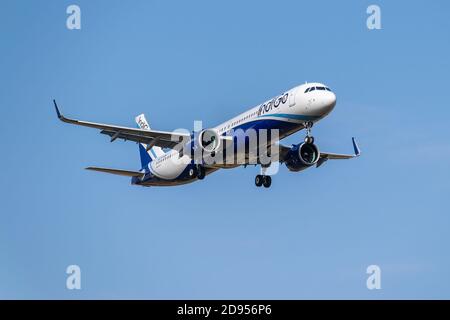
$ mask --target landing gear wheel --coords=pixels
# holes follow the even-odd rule
[[[204,179],[206,174],[205,175],[205,170],[203,166],[199,165],[197,168],[197,177],[199,180],[203,180]]]
[[[263,183],[263,176],[259,175],[258,174],[255,178],[255,184],[257,187],[261,187]]]
[[[306,136],[304,140],[305,143],[308,144],[313,144],[314,142],[314,137],[312,136]]]
[[[263,184],[265,188],[269,188],[271,186],[271,182],[272,182],[271,176],[264,176],[263,179]]]
[[[198,172],[197,167],[193,167],[191,168],[190,168],[188,172],[188,176],[189,178],[193,178],[198,176]]]

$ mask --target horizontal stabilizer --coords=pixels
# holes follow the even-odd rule
[[[143,172],[135,171],[124,170],[116,169],[103,168],[97,167],[87,167],[86,170],[90,170],[95,171],[107,173],[124,176],[131,177],[141,177],[145,174]]]

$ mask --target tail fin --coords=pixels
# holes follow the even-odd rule
[[[140,143],[139,146],[140,154],[142,169],[146,169],[147,168],[149,163],[159,157],[163,156],[165,153],[162,149],[161,147],[155,146],[148,148],[148,145]],[[139,128],[145,130],[150,130],[150,127],[146,119],[144,114],[143,114],[136,116],[135,120]]]
[[[152,159],[143,144],[140,143],[139,146],[140,157],[141,163],[141,169],[146,169],[144,170],[148,171],[148,166],[152,160]]]

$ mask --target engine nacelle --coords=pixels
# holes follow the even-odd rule
[[[220,147],[220,137],[217,131],[213,129],[206,129],[202,131],[201,131],[199,135],[198,136],[198,143],[202,149],[206,152],[211,153],[218,151]]]
[[[301,143],[292,147],[288,154],[286,158],[285,164],[290,171],[300,171],[305,169],[316,164],[320,157],[320,152],[317,146],[314,144]]]

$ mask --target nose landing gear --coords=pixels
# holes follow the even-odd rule
[[[314,142],[314,138],[311,134],[311,130],[313,126],[313,122],[311,121],[307,121],[309,122],[305,122],[304,125],[306,129],[306,136],[304,140],[305,143],[308,144],[313,144]]]

